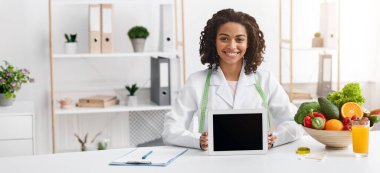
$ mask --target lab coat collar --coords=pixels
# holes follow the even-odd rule
[[[232,107],[237,107],[238,103],[234,103],[234,99],[227,81],[221,69],[219,67],[217,70],[213,72],[210,82],[210,86],[218,86],[217,91],[216,89],[216,94],[220,97]],[[244,65],[246,64],[243,64],[238,81],[237,85],[237,89],[236,93],[235,98],[237,98],[237,102],[243,94],[244,95],[245,88],[250,85],[254,85],[255,84],[255,80],[254,79],[253,74],[247,75],[244,73]]]
[[[218,67],[218,68],[215,72],[213,68],[213,71],[210,82],[210,86],[228,85],[227,81],[220,67]],[[244,63],[241,69],[240,75],[238,81],[238,85],[249,86],[249,85],[253,85],[257,82],[254,79],[254,73],[252,73],[248,75],[245,74],[244,69],[245,63]]]

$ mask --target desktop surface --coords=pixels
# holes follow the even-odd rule
[[[369,157],[358,159],[354,157],[351,146],[344,150],[326,150],[328,154],[327,158],[323,161],[312,160],[310,159],[299,160],[294,152],[299,146],[306,146],[310,148],[312,153],[317,153],[325,151],[325,146],[317,142],[309,136],[305,136],[301,139],[292,143],[274,148],[270,150],[264,155],[249,155],[227,156],[208,156],[207,152],[191,149],[172,163],[166,167],[140,166],[110,166],[109,163],[115,159],[125,154],[133,149],[116,149],[101,151],[80,152],[18,157],[0,158],[0,168],[1,172],[14,173],[29,173],[33,172],[40,173],[62,173],[75,172],[104,173],[149,172],[161,173],[173,172],[190,173],[213,172],[223,173],[238,172],[258,172],[262,173],[285,172],[290,172],[294,173],[298,172],[319,173],[323,172],[346,173],[372,173],[380,171],[378,164],[380,163],[380,131],[371,131]]]

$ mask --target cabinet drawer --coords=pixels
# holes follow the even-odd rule
[[[0,140],[5,139],[27,139],[32,138],[33,134],[33,130],[32,129],[33,123],[32,116],[3,116],[5,117],[0,117]]]
[[[0,157],[17,156],[29,155],[33,155],[33,142],[30,138],[29,140],[8,140],[0,141]]]

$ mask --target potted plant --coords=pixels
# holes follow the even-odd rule
[[[137,96],[135,96],[136,91],[139,89],[137,86],[136,82],[135,84],[131,85],[132,86],[127,85],[125,88],[128,90],[129,94],[127,97],[126,103],[128,104],[126,105],[132,106],[136,106],[137,104]]]
[[[321,37],[321,33],[317,32],[314,34],[314,38],[312,40],[312,45],[313,49],[315,47],[323,47],[323,38]]]
[[[128,30],[128,35],[132,43],[132,45],[135,53],[136,52],[143,52],[144,50],[145,41],[149,34],[148,30],[143,26],[135,26]]]
[[[65,37],[66,41],[65,46],[65,53],[68,54],[75,54],[77,51],[77,42],[76,37],[77,39],[77,34],[66,34],[65,32]]]
[[[88,133],[86,133],[83,139],[76,133],[74,135],[77,139],[81,146],[81,151],[86,151],[88,150],[87,141],[88,137]],[[103,132],[98,132],[90,142],[90,144],[94,143],[98,136],[99,137],[102,133]],[[103,151],[105,149],[104,147]]]
[[[15,97],[16,99],[16,94],[14,93],[20,89],[22,84],[35,81],[30,77],[30,72],[26,69],[19,69],[10,64],[6,61],[4,61],[6,65],[0,65],[0,106],[9,106],[13,104]]]

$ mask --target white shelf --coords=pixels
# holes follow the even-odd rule
[[[337,51],[337,49],[333,48],[328,48],[322,47],[318,48],[306,47],[293,47],[293,51]],[[290,48],[288,47],[281,47],[281,49],[285,50],[289,50],[290,52]]]
[[[172,51],[174,52],[152,52],[132,53],[119,53],[99,54],[91,54],[87,53],[79,54],[54,54],[53,57],[55,59],[74,59],[93,58],[116,58],[135,57],[156,57],[160,56],[170,58],[174,58],[177,53],[177,52]]]
[[[76,114],[80,114],[99,113],[112,113],[121,112],[140,111],[146,111],[165,110],[170,110],[171,106],[170,105],[166,106],[159,106],[153,103],[148,103],[146,104],[142,104],[135,106],[130,106],[120,105],[112,106],[104,108],[82,108],[74,107],[70,109],[62,109],[56,108],[55,110],[55,114],[58,115]]]
[[[152,1],[146,0],[51,0],[52,4],[55,5],[76,5],[99,4],[123,4],[142,5],[150,5],[169,4],[173,4],[173,0],[156,0]]]

